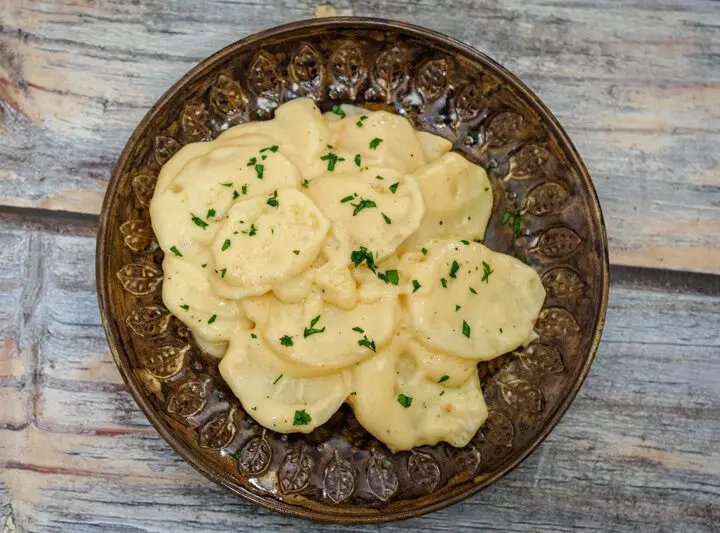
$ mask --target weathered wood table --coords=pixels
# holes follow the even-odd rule
[[[280,530],[333,531],[338,528],[289,519],[246,504],[212,485],[179,458],[147,422],[124,387],[111,358],[100,323],[93,270],[97,217],[111,168],[133,128],[156,99],[185,71],[215,50],[250,33],[284,22],[329,14],[380,16],[413,22],[452,35],[484,51],[514,71],[540,95],[567,128],[591,170],[602,201],[610,239],[613,280],[605,336],[590,376],[565,419],[532,457],[495,486],[465,502],[423,518],[384,526],[384,530],[573,532],[577,531],[718,532],[720,521],[720,2],[711,0],[333,0],[331,7],[306,0],[127,0],[0,0],[0,525],[4,532],[165,532]]]

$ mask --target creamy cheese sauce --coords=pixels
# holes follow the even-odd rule
[[[393,451],[445,441],[454,446],[465,446],[488,417],[476,365],[529,342],[546,294],[535,271],[513,257],[497,253],[481,244],[493,205],[492,189],[485,170],[451,151],[450,141],[417,130],[402,116],[343,105],[323,115],[310,99],[298,99],[279,106],[272,120],[234,126],[211,142],[186,145],[162,167],[150,208],[153,228],[165,254],[163,300],[168,309],[191,329],[200,348],[221,359],[219,370],[250,416],[266,428],[281,432],[309,432],[327,421],[345,401],[352,406],[361,425]]]

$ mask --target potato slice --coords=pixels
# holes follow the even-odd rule
[[[372,355],[390,341],[401,312],[398,298],[390,294],[373,303],[360,303],[351,310],[344,310],[323,301],[321,294],[316,290],[309,295],[302,304],[284,304],[271,295],[244,300],[243,307],[250,320],[254,321],[267,344],[274,352],[284,359],[317,368],[319,372],[329,372],[348,367]],[[291,337],[292,346],[284,346],[280,340],[285,337]]]
[[[393,254],[399,245],[419,227],[424,213],[424,204],[420,193],[413,179],[392,170],[379,168],[374,168],[355,174],[329,174],[314,181],[306,192],[332,224],[348,236],[351,250],[355,250],[363,246],[371,250],[375,255],[375,261],[381,261]]]
[[[432,162],[441,158],[445,154],[449,152],[452,148],[452,142],[438,135],[427,132],[418,131],[416,133],[426,159],[428,162]]]
[[[347,398],[360,424],[393,451],[408,450],[416,446],[431,445],[444,441],[458,447],[466,446],[487,417],[487,408],[483,396],[477,372],[472,373],[459,387],[448,387],[449,380],[443,383],[427,379],[427,373],[408,352],[403,339],[399,338],[392,345],[353,369],[353,393]]]
[[[308,433],[328,420],[343,403],[351,390],[351,373],[347,371],[319,377],[304,377],[301,367],[286,364],[267,347],[257,332],[238,331],[233,337],[227,352],[218,366],[222,377],[238,398],[248,414],[264,427],[283,433],[301,432]]]
[[[532,333],[535,322],[544,302],[545,291],[538,275],[533,269],[513,257],[495,252],[478,243],[454,241],[441,241],[426,244],[427,255],[413,254],[402,262],[401,272],[405,279],[416,279],[420,285],[419,289],[406,295],[406,303],[412,325],[419,341],[431,349],[474,360],[488,360],[514,349],[526,342]]]
[[[299,184],[299,172],[281,153],[274,153],[258,144],[244,146],[230,146],[220,147],[188,162],[165,190],[155,194],[150,205],[152,225],[161,247],[167,254],[174,245],[184,255],[193,255],[210,245],[232,205],[241,201],[258,196],[266,197],[274,191],[285,188],[296,188]]]
[[[211,289],[207,278],[210,274],[207,269],[193,263],[186,259],[167,254],[163,262],[164,280],[162,288],[162,296],[165,306],[197,335],[209,342],[229,341],[235,328],[244,323],[244,314],[237,302],[216,296]]]
[[[268,291],[273,285],[296,277],[312,264],[318,255],[330,226],[329,222],[311,200],[295,189],[281,189],[266,198],[255,198],[238,203],[230,211],[227,218],[218,232],[211,247],[216,269],[223,273],[223,282],[241,288]]]
[[[412,174],[421,191],[425,205],[425,215],[419,228],[401,247],[402,251],[418,250],[422,244],[434,238],[449,237],[456,237],[470,240],[483,238],[491,214],[493,203],[492,191],[486,172],[480,167],[471,163],[459,154],[451,152]]]

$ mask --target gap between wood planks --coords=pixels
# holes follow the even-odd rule
[[[610,265],[610,286],[629,286],[651,290],[660,290],[668,292],[703,294],[709,296],[720,296],[720,274],[703,273],[681,270],[662,269],[649,267],[621,265]],[[99,222],[99,216],[94,214],[25,207],[4,206],[0,205],[0,221],[29,230],[42,230],[58,233],[67,233],[85,236],[96,234]]]

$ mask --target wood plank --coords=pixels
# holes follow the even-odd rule
[[[0,389],[16,402],[9,405],[0,399],[0,424],[10,417],[13,423],[0,425],[0,524],[9,523],[4,532],[140,532],[251,531],[256,529],[331,532],[338,528],[290,519],[240,501],[211,484],[178,457],[147,422],[119,381],[100,326],[93,280],[93,235],[65,233],[38,223],[0,222],[0,296],[6,304],[0,313],[0,367]],[[511,474],[481,494],[451,508],[418,519],[387,525],[384,531],[512,531],[533,533],[589,531],[686,532],[711,533],[720,520],[720,363],[720,277],[614,268],[607,326],[595,364],[571,410],[541,448]],[[372,531],[369,527],[348,527],[349,531]],[[30,391],[27,396],[15,394],[20,387]]]
[[[582,1],[458,0],[447,10],[428,0],[386,0],[376,5],[339,0],[329,6],[307,1],[212,0],[199,4],[189,1],[171,2],[97,3],[39,0],[18,3],[7,0],[0,40],[0,204],[98,214],[112,166],[135,125],[163,91],[195,63],[230,42],[260,29],[325,12],[394,18],[430,27],[458,38],[490,54],[524,79],[545,101],[569,131],[592,172],[605,212],[613,263],[720,273],[720,172],[716,150],[720,137],[720,14],[711,0],[644,2]]]

